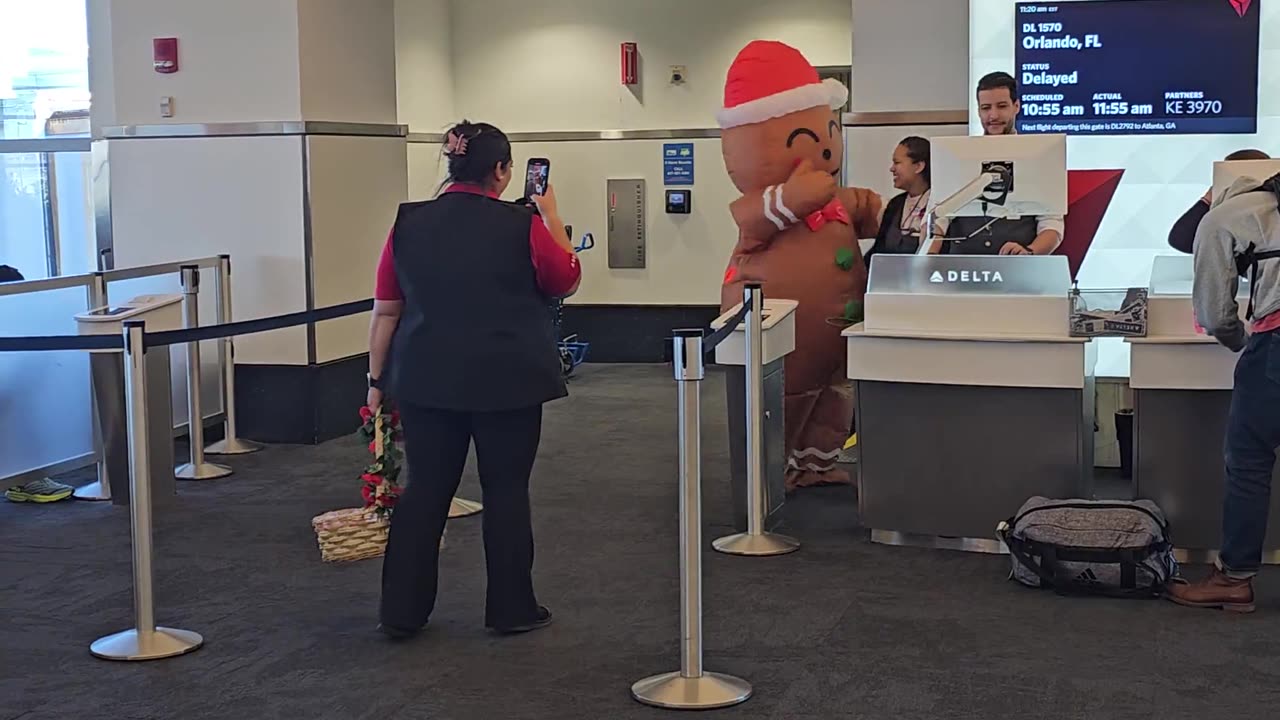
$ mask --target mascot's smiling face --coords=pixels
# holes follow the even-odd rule
[[[799,161],[809,160],[816,169],[838,174],[842,165],[844,152],[838,109],[844,106],[849,97],[847,88],[833,79],[821,79],[815,67],[796,49],[780,42],[759,40],[750,43],[739,52],[726,75],[723,106],[716,115],[722,131],[722,150],[727,170],[737,189],[745,195],[786,182]]]
[[[836,112],[825,106],[819,106],[756,123],[729,128],[722,132],[722,151],[727,171],[736,188],[744,194],[760,191],[769,186],[784,183],[800,161],[809,160],[814,168],[838,175],[842,166],[844,151],[841,125]]]

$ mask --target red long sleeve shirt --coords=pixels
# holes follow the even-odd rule
[[[580,280],[581,270],[576,254],[560,246],[540,218],[534,218],[530,227],[530,255],[535,270],[536,280],[541,291],[552,298],[566,296]],[[391,235],[389,234],[381,254],[377,269],[374,298],[381,301],[401,301],[403,297],[395,271]],[[444,192],[461,192],[486,195],[496,199],[496,195],[474,185],[459,183],[453,183]]]

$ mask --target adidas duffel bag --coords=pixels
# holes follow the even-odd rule
[[[1052,589],[1061,594],[1088,594],[1141,597],[1157,596],[1178,570],[1168,535],[1168,523],[1161,509],[1151,501],[1054,500],[1036,496],[1027,501],[1015,516],[999,525],[997,535],[1008,548],[1012,557],[1012,578],[1027,586]]]

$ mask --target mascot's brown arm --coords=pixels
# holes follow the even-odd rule
[[[744,195],[730,205],[731,214],[741,233],[737,250],[741,253],[755,252],[766,247],[776,234],[802,221],[804,217],[820,209],[834,197],[837,191],[833,178],[827,173],[815,170],[810,162],[806,161],[796,165],[786,183],[765,188],[757,194]],[[871,193],[877,202],[879,197]]]
[[[879,232],[880,219],[882,214],[882,200],[878,193],[865,188],[842,188],[838,191],[838,195],[853,221],[855,230],[859,239],[874,238]]]

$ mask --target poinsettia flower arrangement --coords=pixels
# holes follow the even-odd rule
[[[362,438],[368,441],[373,460],[366,468],[361,477],[364,509],[386,519],[393,511],[402,491],[398,481],[403,465],[403,453],[398,444],[401,434],[398,413],[381,408],[375,409],[366,406],[361,408],[360,413],[363,423],[360,431]]]

